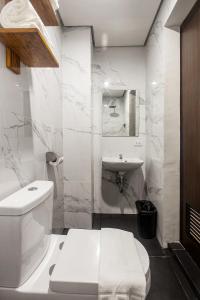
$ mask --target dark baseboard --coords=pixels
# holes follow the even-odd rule
[[[196,296],[196,298],[190,298],[193,299],[200,299],[200,269],[189,254],[182,245],[181,243],[169,243],[169,248],[173,254],[176,260],[181,268],[192,288]]]
[[[62,235],[63,233],[64,228],[53,228],[52,231],[53,235],[54,234]]]

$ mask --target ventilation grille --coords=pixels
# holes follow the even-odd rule
[[[192,208],[189,204],[186,204],[186,211],[187,219],[186,217],[187,223],[187,233],[200,244],[200,213],[196,210]]]

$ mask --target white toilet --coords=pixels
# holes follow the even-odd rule
[[[71,230],[67,236],[61,235],[52,235],[53,187],[53,183],[49,181],[36,181],[13,194],[0,202],[0,300],[41,300],[45,299],[52,300],[95,300],[99,298],[96,292],[98,276],[97,258],[99,251],[99,231],[95,230]],[[146,292],[148,295],[151,280],[150,273],[149,257],[145,249],[139,241],[136,241],[139,256],[146,276],[147,286]],[[70,257],[74,257],[74,243],[76,243],[76,249],[80,249],[80,255],[70,264]],[[86,275],[83,268],[81,271],[81,261],[87,262],[90,267],[90,272]],[[81,251],[86,244],[90,247],[89,251]],[[62,261],[67,264],[67,268],[62,268]],[[80,272],[74,272],[77,266]],[[67,269],[67,273],[62,271]],[[87,281],[87,285],[83,284]]]

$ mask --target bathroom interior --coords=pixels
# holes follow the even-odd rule
[[[199,188],[200,160],[199,86],[200,66],[200,0],[0,0],[0,300],[121,300],[200,299],[200,192]],[[143,237],[141,225],[146,213],[138,208],[142,202],[147,210],[153,207],[149,214],[154,217],[154,224],[146,223],[146,230],[154,231],[151,237]]]

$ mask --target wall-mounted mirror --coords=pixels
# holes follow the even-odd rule
[[[136,90],[115,90],[107,89],[103,91],[103,97],[102,101],[103,109],[102,107],[103,117],[102,115],[103,123],[103,136],[106,137],[110,136],[129,137],[139,136],[139,129],[140,111],[139,98]]]

